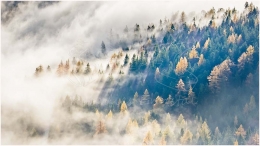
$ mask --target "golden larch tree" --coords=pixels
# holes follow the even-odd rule
[[[155,105],[154,103],[153,108],[160,108],[163,104],[163,98],[159,96],[157,96],[157,98],[155,100]]]
[[[198,65],[198,66],[202,65],[204,61],[204,57],[202,53],[199,58]]]
[[[246,135],[246,132],[243,127],[242,124],[241,124],[235,133],[235,134],[237,137],[242,136],[244,139]]]
[[[254,52],[254,48],[251,44],[247,49],[246,54],[248,55],[252,55]]]
[[[111,110],[110,110],[106,117],[107,117],[108,120],[111,120],[113,118],[113,114]]]
[[[197,42],[196,45],[196,49],[199,48],[200,48],[200,42]]]
[[[251,144],[258,145],[259,145],[259,135],[260,134],[256,133],[255,134],[252,138],[253,143]]]
[[[148,145],[153,144],[153,137],[150,131],[148,131],[143,141],[143,142],[144,145]]]
[[[127,124],[126,129],[126,133],[128,134],[132,134],[133,130],[133,128],[132,130],[133,124],[131,118],[130,118]]]
[[[198,52],[197,52],[195,47],[193,47],[190,52],[189,55],[190,60],[191,59],[196,58],[198,58]]]
[[[192,140],[193,134],[187,129],[186,129],[183,135],[183,137],[182,135],[180,139],[181,143],[182,144],[187,144],[189,141],[189,144]]]
[[[127,112],[127,106],[124,100],[123,103],[121,105],[120,112],[124,114],[128,113]]]
[[[209,41],[210,43],[210,38],[209,38],[205,41],[204,46],[203,48],[205,49],[208,49]]]
[[[179,62],[178,62],[176,66],[175,72],[178,76],[178,74],[183,74],[186,70],[188,66],[188,63],[186,57],[181,57]]]
[[[236,41],[236,35],[233,33],[228,37],[227,42],[229,43],[233,43],[233,45]]]
[[[234,145],[238,145],[238,143],[237,138],[234,142]]]

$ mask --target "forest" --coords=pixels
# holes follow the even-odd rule
[[[52,110],[50,123],[46,126],[30,114],[31,110],[3,110],[6,107],[2,105],[2,133],[6,130],[18,134],[22,140],[14,143],[28,143],[27,139],[35,139],[31,143],[42,142],[38,139],[44,138],[48,144],[119,144],[150,145],[259,145],[259,8],[251,2],[245,2],[242,11],[238,11],[235,7],[226,9],[222,8],[205,10],[191,18],[185,11],[176,13],[170,18],[163,18],[154,23],[150,23],[146,26],[136,23],[132,26],[124,26],[124,30],[116,31],[110,28],[105,40],[99,41],[99,47],[95,48],[96,54],[89,52],[81,53],[77,56],[70,56],[66,59],[56,56],[58,61],[50,64],[43,62],[30,71],[31,75],[25,79],[34,81],[36,85],[46,79],[50,82],[57,80],[67,86],[59,90],[64,93],[57,96]],[[16,128],[12,128],[13,124],[4,122],[13,112],[20,113],[21,117],[15,117]],[[67,94],[66,90],[74,91]],[[45,91],[51,94],[52,90]]]

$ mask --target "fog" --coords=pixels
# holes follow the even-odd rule
[[[80,130],[72,128],[73,136],[69,135],[65,135],[59,139],[51,141],[47,139],[49,135],[48,130],[53,123],[61,123],[71,118],[71,123],[79,121],[97,122],[96,114],[91,112],[87,113],[74,108],[71,116],[60,109],[59,104],[61,102],[60,98],[64,99],[68,95],[72,97],[76,95],[81,96],[84,102],[96,102],[101,90],[105,83],[100,81],[102,75],[96,74],[92,74],[84,77],[78,76],[67,76],[57,77],[56,72],[59,63],[68,59],[72,60],[74,56],[78,59],[83,59],[90,63],[91,69],[97,71],[100,69],[105,70],[112,54],[118,52],[120,48],[114,48],[109,43],[110,32],[121,35],[126,25],[131,32],[137,22],[143,30],[151,23],[158,27],[159,20],[172,19],[174,14],[184,11],[187,15],[188,23],[197,14],[204,10],[223,8],[231,8],[236,7],[237,11],[242,11],[245,1],[185,1],[165,2],[136,1],[134,2],[60,2],[54,3],[32,2],[17,3],[13,2],[1,2],[1,79],[2,137],[2,144],[86,144],[86,137],[88,140],[87,144],[102,144],[106,143],[117,144],[130,144],[132,140],[124,136],[120,136],[120,132],[114,129],[110,136],[104,138],[104,141],[99,141],[98,138],[90,138],[94,134],[85,135]],[[33,138],[25,136],[26,131],[18,123],[21,118],[39,127],[40,131],[44,131],[41,137]],[[123,130],[130,116],[121,121],[119,113],[113,120],[116,121],[111,127],[117,127]],[[42,65],[45,72],[49,64],[52,70],[50,73],[46,72],[38,78],[34,77],[35,68]],[[108,56],[101,56],[101,42],[104,41],[107,47]],[[143,138],[149,126],[143,128],[138,135]],[[138,51],[133,49],[129,52],[129,56]],[[177,119],[178,115],[172,115],[172,119]],[[103,78],[107,79],[109,75],[105,73]],[[122,141],[115,141],[118,137],[122,138]],[[119,78],[119,75],[113,75],[114,79]],[[127,67],[122,70],[127,74]],[[94,54],[91,57],[86,54]],[[147,111],[139,111],[143,114]],[[118,61],[122,62],[124,57]],[[202,26],[208,23],[201,23]],[[103,113],[104,116],[108,113]]]

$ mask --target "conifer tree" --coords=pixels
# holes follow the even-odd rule
[[[246,135],[246,132],[243,127],[242,124],[241,124],[235,133],[235,134],[237,137],[242,136],[244,139]]]
[[[217,126],[214,133],[213,142],[214,140],[214,144],[219,145],[221,141],[222,136],[220,131],[219,130]]]
[[[106,47],[104,42],[102,40],[101,46],[101,50],[104,55],[106,55]]]
[[[121,105],[120,112],[124,114],[128,113],[127,112],[127,106],[124,100],[123,103]]]
[[[204,44],[204,48],[203,46],[204,49],[208,49],[209,41],[210,43],[210,38],[208,38]]]
[[[256,107],[255,97],[253,96],[251,96],[250,99],[249,106],[249,110],[254,110]]]
[[[157,96],[157,98],[155,100],[155,105],[154,103],[153,108],[158,108],[162,107],[163,103],[163,98],[159,96]]]
[[[152,132],[157,136],[159,134],[160,130],[161,130],[160,125],[157,121],[156,119],[152,121]]]
[[[100,119],[97,124],[96,130],[96,134],[101,134],[106,132],[106,130],[105,123]]]
[[[195,94],[192,90],[192,89],[191,85],[188,93],[188,103],[193,104],[194,106],[195,102],[194,99],[196,98]]]
[[[185,72],[188,66],[188,63],[186,57],[181,57],[179,62],[177,63],[176,67],[175,72],[177,75],[182,74]]]
[[[198,58],[198,52],[197,52],[195,47],[193,47],[189,54],[189,58],[191,59],[196,58]]]
[[[135,92],[133,100],[134,105],[138,105],[139,101],[138,97],[138,93],[136,92]]]
[[[180,139],[181,143],[182,144],[187,144],[189,141],[189,144],[192,140],[193,134],[187,129],[186,129],[183,135],[183,137],[182,135]]]
[[[85,70],[85,74],[89,74],[91,71],[91,69],[89,64],[88,62]]]
[[[177,90],[178,88],[178,94],[180,91],[184,91],[185,89],[185,84],[184,84],[182,79],[181,78],[176,86]]]
[[[170,107],[171,107],[175,104],[174,103],[173,99],[171,95],[170,94],[166,100],[165,104]]]
[[[158,79],[160,74],[159,68],[157,66],[155,73],[155,78]]]
[[[162,135],[159,145],[166,145],[167,141],[166,143],[165,137],[166,136]]]
[[[111,120],[113,117],[113,112],[110,110],[106,117],[107,117],[107,119]]]
[[[202,53],[199,58],[198,65],[198,66],[202,65],[204,61],[204,57]]]
[[[154,142],[153,137],[150,131],[148,131],[143,141],[144,146],[145,145],[148,145],[153,144],[153,140]]]
[[[206,122],[204,120],[204,122],[201,126],[199,130],[200,137],[201,137],[203,142],[205,143],[203,144],[210,144],[211,140],[211,133],[209,128]]]

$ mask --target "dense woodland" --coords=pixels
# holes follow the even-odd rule
[[[89,76],[98,75],[100,83],[105,84],[96,102],[85,102],[83,97],[79,95],[62,97],[58,105],[69,118],[62,122],[54,122],[49,131],[49,137],[50,141],[69,133],[80,131],[86,134],[87,139],[106,139],[111,144],[212,144],[235,144],[252,144],[259,145],[259,34],[259,11],[257,7],[247,2],[242,13],[238,13],[236,9],[221,9],[217,10],[213,8],[203,13],[201,18],[194,17],[192,22],[188,24],[185,12],[180,13],[180,19],[170,20],[158,20],[158,24],[149,24],[146,29],[136,24],[131,28],[126,27],[121,34],[113,34],[112,29],[109,41],[103,41],[99,49],[101,58],[110,58],[110,62],[107,62],[104,68],[94,69],[86,56],[85,59],[75,57],[61,62],[58,66],[36,67],[35,75],[38,79],[46,73],[54,73],[58,76]],[[70,117],[76,111],[92,114],[90,119],[79,122]],[[35,127],[31,127],[31,136],[40,136],[42,129]],[[208,20],[208,25],[200,27],[197,19],[203,19]],[[116,136],[120,135],[121,140],[114,140]],[[115,51],[112,56],[108,55],[110,51]],[[118,50],[109,49],[109,46]],[[100,101],[108,99],[105,103]],[[136,43],[140,47],[135,47]]]

